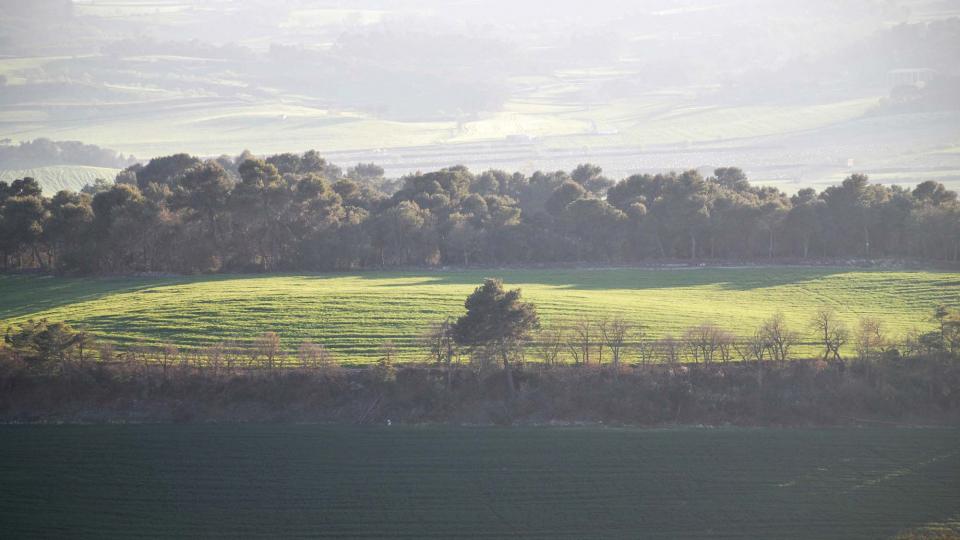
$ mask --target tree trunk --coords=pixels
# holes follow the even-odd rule
[[[769,232],[769,240],[768,255],[768,259],[772,259],[773,258],[774,248],[774,233],[772,229]]]
[[[696,259],[697,255],[697,246],[696,237],[694,233],[690,233],[691,247],[691,260],[692,260]]]

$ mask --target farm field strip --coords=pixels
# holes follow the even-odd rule
[[[937,303],[960,304],[960,274],[943,272],[861,271],[837,268],[763,267],[759,268],[536,270],[478,270],[296,275],[262,275],[153,278],[69,278],[0,276],[0,323],[4,326],[34,317],[67,322],[123,345],[172,343],[183,348],[200,347],[227,340],[247,341],[264,331],[280,333],[283,348],[292,353],[305,340],[324,344],[348,364],[374,361],[383,342],[393,340],[403,360],[423,359],[424,352],[417,344],[418,336],[433,322],[462,313],[464,298],[486,277],[501,277],[509,288],[521,287],[525,299],[536,304],[544,325],[562,325],[584,316],[597,320],[605,316],[621,316],[643,327],[650,338],[681,334],[684,328],[709,320],[742,337],[778,310],[783,312],[790,327],[810,341],[809,320],[819,307],[830,306],[852,327],[862,315],[881,319],[889,336],[898,338],[912,329],[932,329],[930,314]],[[815,354],[814,346],[799,346],[797,354]]]
[[[69,530],[74,537],[128,537],[145,533],[166,536],[257,536],[456,537],[469,536],[701,538],[883,538],[930,525],[949,526],[960,504],[960,431],[953,429],[672,429],[650,430],[589,428],[344,427],[303,425],[213,425],[0,426],[0,515],[6,533],[12,536],[43,536]]]
[[[93,184],[96,179],[103,179],[112,182],[121,170],[115,168],[65,165],[67,166],[48,166],[29,169],[7,170],[0,170],[0,181],[5,181],[9,183],[19,178],[31,177],[38,181],[46,195],[52,195],[61,190],[68,190],[79,192],[86,184]]]

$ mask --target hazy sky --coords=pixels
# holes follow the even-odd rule
[[[733,161],[775,182],[834,178],[852,164],[878,169],[958,177],[960,136],[955,89],[960,58],[960,2],[908,0],[791,1],[747,0],[601,0],[588,3],[571,0],[367,0],[339,1],[215,0],[37,1],[0,3],[0,138],[79,140],[146,157],[180,150],[207,156],[250,149],[260,153],[313,148],[348,159],[370,157],[397,171],[458,160],[472,165],[523,169],[565,167],[580,160],[603,160],[617,172],[715,164],[719,160]]]

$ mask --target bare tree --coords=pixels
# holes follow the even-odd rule
[[[641,362],[641,366],[645,367],[650,363],[656,359],[657,347],[657,342],[645,339],[642,335],[637,338],[635,346]]]
[[[127,359],[135,366],[137,370],[141,370],[146,365],[146,361],[149,353],[149,347],[140,339],[127,348]]]
[[[174,364],[179,355],[179,351],[176,346],[170,343],[165,343],[160,346],[158,359],[164,376],[166,376],[170,367]]]
[[[717,337],[717,351],[720,356],[720,360],[725,364],[729,362],[732,358],[732,348],[735,342],[735,338],[731,333],[724,330],[719,330]]]
[[[612,357],[612,363],[615,373],[619,373],[622,354],[632,329],[630,324],[621,318],[618,317],[611,320],[604,319],[599,326],[601,337],[605,345],[610,349]]]
[[[777,312],[764,322],[761,327],[761,332],[768,345],[773,360],[782,363],[789,359],[790,350],[796,343],[798,338],[797,334],[789,330],[786,325],[784,316],[782,312]]]
[[[449,390],[451,383],[452,373],[451,373],[453,361],[457,353],[457,345],[453,330],[455,320],[449,317],[442,321],[431,324],[421,338],[430,353],[430,359],[439,365],[444,367],[446,375],[446,386]]]
[[[762,329],[759,329],[750,336],[743,340],[735,341],[733,345],[738,354],[743,361],[753,361],[761,364],[767,356],[767,354],[770,349],[770,345]]]
[[[679,363],[682,351],[682,344],[671,335],[667,335],[656,342],[656,347],[661,361],[670,365],[674,365]]]
[[[388,340],[381,345],[380,352],[380,356],[374,368],[375,375],[378,381],[383,382],[393,382],[396,378],[396,369],[394,365],[397,354],[397,350],[393,342]]]
[[[224,361],[226,370],[232,373],[241,360],[243,352],[243,348],[241,344],[234,340],[230,340],[224,343],[224,350],[225,356]]]
[[[274,332],[264,332],[255,339],[253,347],[258,358],[262,358],[264,364],[267,369],[273,369],[277,361],[280,357],[280,339],[278,334]]]
[[[692,358],[695,364],[700,363],[700,349],[695,339],[690,332],[693,329],[687,329],[681,337],[680,342],[681,349],[687,358]]]
[[[218,373],[225,361],[225,346],[221,341],[204,349],[203,354],[205,361],[206,362],[198,363],[199,367],[205,365],[209,367],[213,373]]]
[[[886,341],[883,328],[881,322],[875,318],[867,317],[863,317],[859,320],[855,334],[854,345],[860,360],[865,360],[871,357],[875,354],[884,352],[886,347]]]
[[[903,356],[910,358],[915,356],[923,352],[923,346],[921,338],[921,332],[916,327],[912,327],[904,336],[902,342],[903,351]]]
[[[304,341],[298,346],[297,356],[301,367],[305,369],[315,369],[328,367],[332,360],[332,356],[324,345],[308,341]]]
[[[569,332],[567,345],[574,359],[576,364],[590,365],[590,352],[593,342],[593,322],[587,317],[582,317],[572,324]]]
[[[684,342],[696,362],[702,359],[705,364],[713,362],[714,358],[721,346],[724,336],[724,332],[714,324],[709,322],[706,322],[701,324],[687,329],[684,334]]]
[[[838,320],[835,312],[832,309],[824,308],[817,311],[811,323],[811,327],[815,330],[820,341],[824,348],[823,356],[823,360],[833,360],[838,362],[842,362],[842,358],[840,354],[840,349],[848,340],[849,334],[845,326],[842,321]]]
[[[548,328],[544,327],[538,332],[537,337],[534,343],[534,348],[538,356],[545,366],[551,367],[555,365],[559,362],[559,357],[564,344],[564,335],[562,329],[558,328]]]
[[[449,367],[456,355],[456,343],[453,333],[453,326],[454,320],[449,317],[442,321],[431,324],[427,330],[421,337],[423,343],[429,351],[431,360],[438,364]]]
[[[317,344],[316,358],[317,366],[321,369],[327,371],[335,370],[339,367],[335,360],[334,354],[323,344]]]
[[[297,348],[297,358],[299,362],[299,367],[303,369],[315,369],[317,362],[317,344],[307,341],[302,341]]]
[[[100,362],[107,363],[112,362],[115,358],[115,353],[113,345],[111,343],[104,341],[98,342],[97,349],[98,357]]]
[[[178,362],[178,366],[177,366],[180,370],[185,371],[189,367],[190,363],[190,357],[191,351],[188,349],[182,349],[179,351]]]
[[[757,380],[758,386],[762,387],[763,383],[764,359],[773,356],[773,347],[769,340],[764,326],[760,326],[752,335],[745,339],[733,342],[733,347],[744,362],[752,361],[756,363],[757,371]]]
[[[526,365],[526,356],[528,347],[532,344],[532,340],[528,335],[523,339],[517,340],[513,352],[513,362],[522,372]]]

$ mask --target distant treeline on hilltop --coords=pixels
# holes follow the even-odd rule
[[[0,184],[0,251],[5,269],[35,269],[82,273],[172,272],[180,273],[359,269],[377,267],[577,262],[626,263],[648,259],[757,259],[827,257],[902,257],[957,261],[960,257],[960,206],[956,194],[935,181],[924,181],[913,189],[869,183],[867,176],[856,174],[820,193],[806,188],[791,196],[775,188],[752,186],[739,168],[721,168],[705,179],[697,171],[634,176],[615,182],[603,176],[600,167],[584,163],[571,172],[537,172],[529,176],[492,169],[476,175],[460,165],[387,182],[380,167],[364,163],[343,171],[312,151],[302,154],[278,154],[261,161],[249,154],[206,161],[182,153],[131,166],[119,174],[115,184],[99,183],[79,193],[63,191],[46,198],[32,178]]]
[[[124,168],[134,163],[135,159],[131,156],[127,157],[114,151],[97,146],[76,141],[54,141],[44,138],[39,138],[32,141],[24,141],[14,145],[10,140],[0,141],[0,162],[4,169],[23,169],[59,165],[78,165],[111,168]]]

